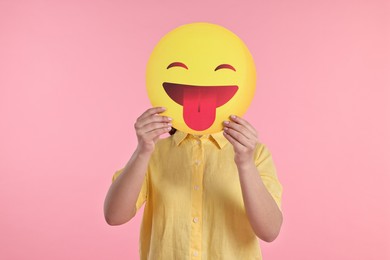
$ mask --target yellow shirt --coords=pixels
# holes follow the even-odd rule
[[[238,172],[234,160],[234,151],[232,146],[221,132],[207,136],[198,137],[178,131],[174,135],[158,141],[149,163],[144,183],[136,204],[137,211],[146,201],[140,235],[140,259],[163,260],[206,259],[210,260],[225,259],[239,260],[262,259],[258,240],[252,229],[245,212]],[[271,154],[265,145],[259,143],[256,148],[254,160],[260,176],[268,190],[280,208],[282,187],[278,180]],[[122,173],[123,168],[115,172],[113,180]]]

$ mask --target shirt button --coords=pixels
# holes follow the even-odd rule
[[[199,190],[199,186],[197,185],[195,185],[194,188],[195,190]]]
[[[193,256],[198,256],[199,252],[198,254],[198,251],[194,251],[193,254]]]
[[[193,222],[196,223],[200,220],[196,217],[194,219],[193,217]]]

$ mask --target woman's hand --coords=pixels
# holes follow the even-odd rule
[[[230,116],[231,121],[224,121],[224,134],[227,139],[233,146],[235,153],[235,162],[239,167],[243,167],[253,165],[254,155],[255,148],[258,141],[258,137],[256,129],[244,119],[234,115]]]
[[[167,133],[171,130],[171,118],[164,116],[158,115],[166,110],[166,109],[162,107],[155,107],[147,110],[139,117],[134,125],[138,141],[137,151],[142,154],[151,154],[154,150],[155,144],[159,138],[162,134]]]

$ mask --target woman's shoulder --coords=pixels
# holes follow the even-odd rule
[[[271,156],[271,154],[270,150],[266,144],[261,142],[257,142],[255,150],[255,157],[258,158]]]

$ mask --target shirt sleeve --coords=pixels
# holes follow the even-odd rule
[[[146,174],[142,185],[141,190],[138,196],[136,203],[136,211],[138,211],[145,202],[147,198],[148,192],[148,174]],[[122,173],[124,169],[124,168],[121,169],[116,171],[113,176],[112,178],[112,182],[114,182]]]
[[[281,204],[282,192],[283,188],[281,184],[278,179],[276,169],[273,161],[272,156],[268,148],[263,144],[257,144],[255,158],[255,163],[258,170],[260,176],[266,188],[273,198],[281,211]]]

